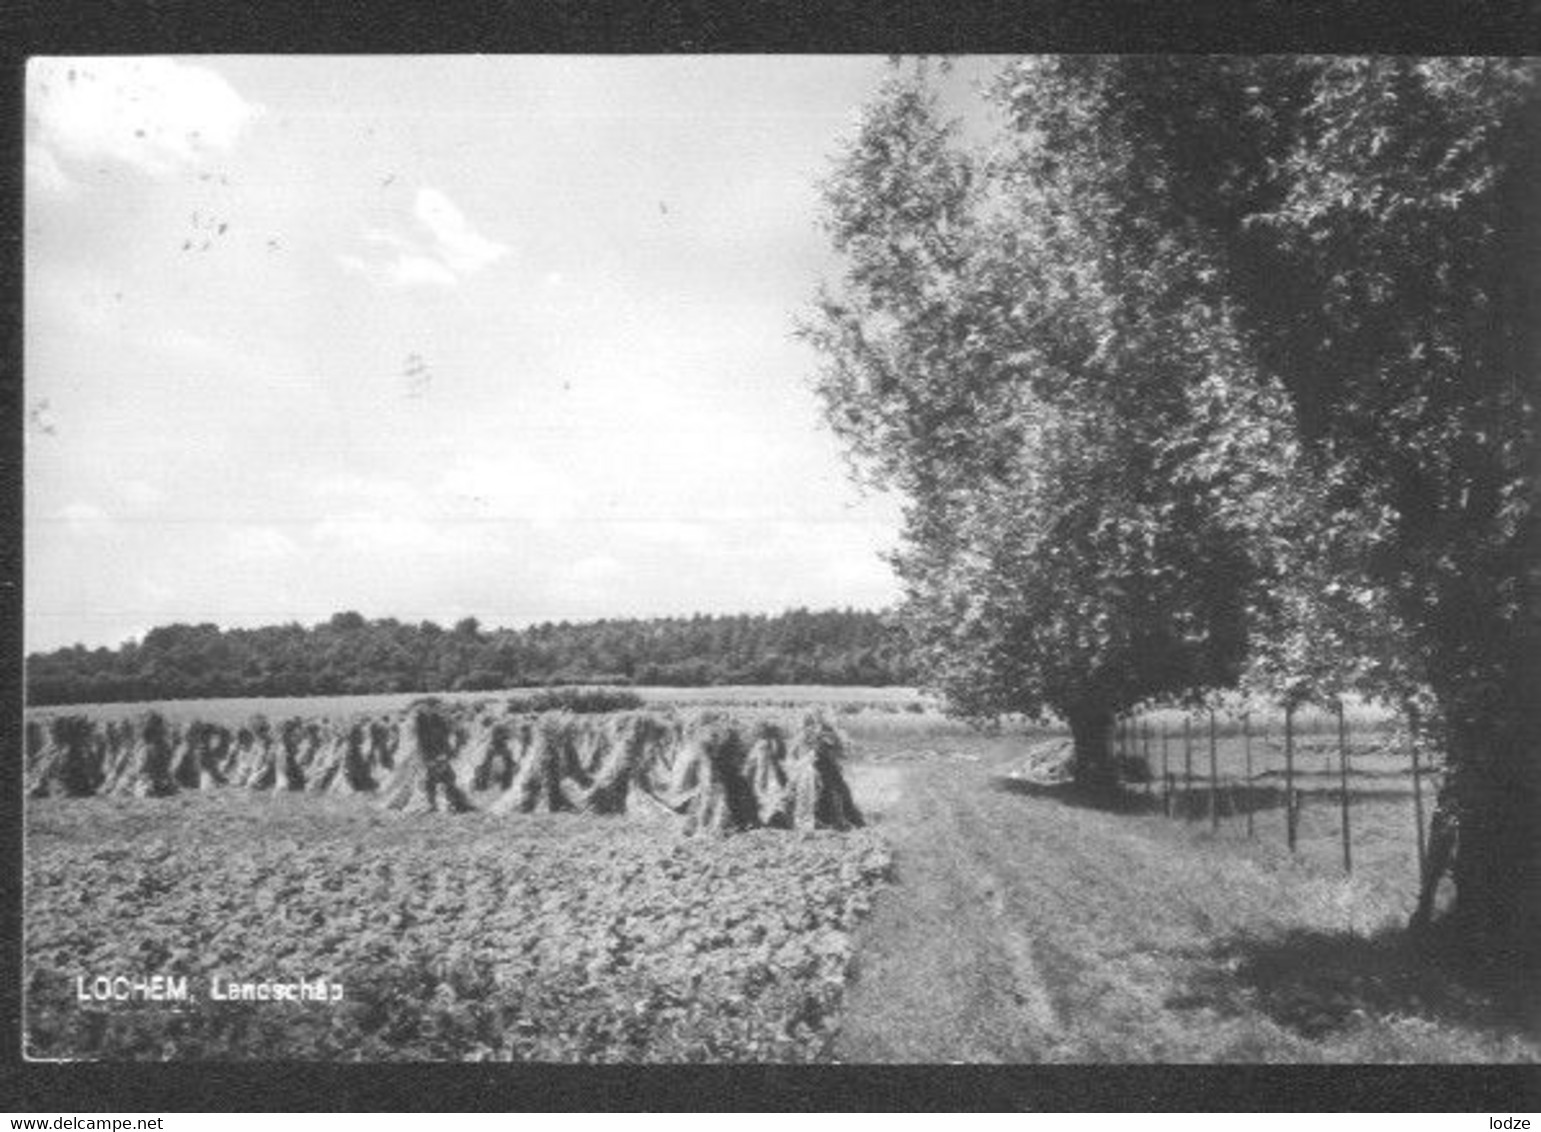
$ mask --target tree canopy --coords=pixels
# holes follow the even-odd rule
[[[1107,777],[1106,735],[1116,713],[1145,700],[1234,683],[1247,653],[1247,605],[1263,597],[1253,550],[1217,482],[1246,470],[1218,441],[1223,397],[1263,396],[1252,388],[1226,306],[1190,280],[1211,272],[1204,252],[1169,238],[1161,224],[1126,208],[1128,195],[1159,196],[1144,185],[1150,162],[1106,125],[1102,92],[1068,88],[1048,66],[1004,76],[998,94],[1018,125],[986,153],[965,153],[918,72],[890,82],[826,187],[828,228],[847,265],[839,287],[826,290],[801,331],[824,357],[818,384],[831,423],[866,473],[907,496],[906,545],[896,561],[907,588],[906,610],[932,678],[965,715],[1052,711],[1070,721],[1083,780]]]
[[[1047,706],[1068,716],[1247,681],[1287,701],[1357,691],[1425,702],[1451,766],[1442,795],[1458,894],[1448,922],[1488,954],[1509,954],[1540,937],[1538,847],[1538,543],[1536,499],[1540,112],[1533,61],[1489,59],[1060,57],[1006,63],[989,92],[1002,124],[972,148],[940,116],[923,67],[898,72],[871,107],[825,188],[826,222],[844,269],[802,326],[823,361],[817,382],[830,423],[862,469],[907,496],[906,547],[897,558],[925,672],[966,713]]]

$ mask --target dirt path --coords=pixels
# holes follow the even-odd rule
[[[1385,998],[1352,981],[1378,978],[1384,963],[1352,934],[1355,893],[1352,882],[1287,861],[1247,852],[1160,817],[1109,813],[1010,790],[999,776],[1004,767],[998,755],[975,762],[935,761],[871,768],[853,779],[895,850],[897,877],[858,938],[855,969],[835,1057],[848,1062],[1224,1061],[1489,1057],[1532,1047],[1494,1046],[1482,1019],[1469,1040],[1440,1015],[1403,1032],[1362,1008]],[[1322,963],[1330,976],[1325,987],[1311,981]]]

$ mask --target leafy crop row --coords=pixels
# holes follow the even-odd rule
[[[158,801],[113,797],[31,805],[25,900],[27,1050],[36,1057],[171,1059],[319,1058],[352,1060],[487,1059],[580,1061],[807,1060],[819,1057],[836,1031],[853,927],[889,868],[888,851],[871,832],[753,832],[730,837],[683,837],[667,825],[555,815],[506,820],[475,813],[455,820],[389,815],[333,797],[203,794]],[[207,996],[212,980],[327,979],[346,987],[339,1004],[217,1002]],[[192,1002],[78,1002],[75,978],[117,974],[186,976]]]

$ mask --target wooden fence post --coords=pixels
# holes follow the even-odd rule
[[[1209,813],[1212,832],[1218,833],[1219,825],[1217,742],[1216,719],[1215,709],[1211,708],[1209,712],[1209,757],[1210,769],[1209,800]]]
[[[1184,782],[1182,802],[1183,813],[1186,820],[1192,820],[1191,805],[1192,777],[1192,740],[1191,715],[1185,714],[1183,735],[1184,743]]]
[[[1163,781],[1163,800],[1165,816],[1172,817],[1172,784],[1169,766],[1169,731],[1166,723],[1162,723],[1160,734],[1162,781]]]
[[[1417,728],[1418,714],[1416,705],[1410,702],[1405,705],[1408,724],[1409,743],[1411,750],[1412,774],[1414,798],[1416,840],[1420,879],[1426,874],[1426,852],[1424,836],[1424,814],[1421,790],[1421,771],[1419,757]]]
[[[1125,717],[1122,724],[1122,738],[1119,764],[1122,771],[1127,765],[1129,757],[1131,744],[1131,723],[1128,717]]]
[[[1246,832],[1249,839],[1254,837],[1254,819],[1251,793],[1253,786],[1253,770],[1250,725],[1250,712],[1244,712],[1242,717],[1245,769],[1245,787],[1243,793],[1243,800],[1246,811]]]
[[[1345,714],[1342,699],[1337,701],[1338,742],[1340,761],[1341,829],[1344,868],[1346,873],[1351,873],[1352,868],[1347,761],[1348,757]]]
[[[1153,776],[1150,759],[1150,726],[1148,720],[1141,721],[1140,730],[1142,754],[1145,770],[1145,796],[1149,798],[1152,791],[1152,780]]]
[[[1297,825],[1297,802],[1294,785],[1293,730],[1294,705],[1287,702],[1284,715],[1286,775],[1285,803],[1286,815],[1287,843],[1292,854],[1296,849]]]

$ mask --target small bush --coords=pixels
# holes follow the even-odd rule
[[[506,687],[510,681],[501,673],[487,669],[477,669],[456,679],[453,686],[454,691],[495,691]]]
[[[513,696],[507,702],[508,712],[516,714],[532,714],[564,710],[576,714],[597,714],[641,709],[644,705],[644,699],[634,692],[615,688],[561,687]]]

